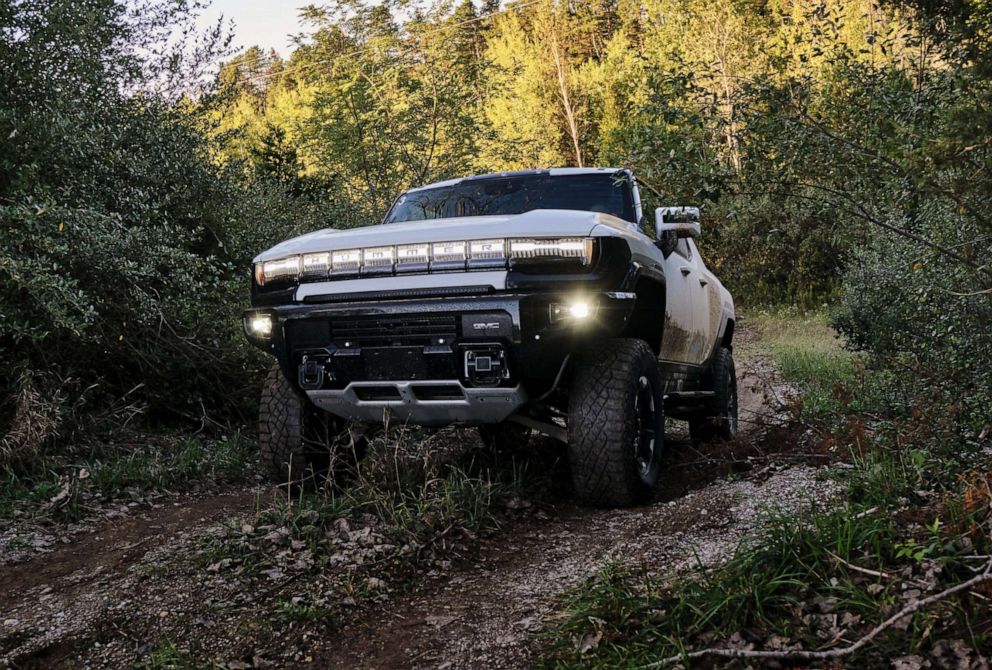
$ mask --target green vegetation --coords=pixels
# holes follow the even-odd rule
[[[153,651],[149,654],[147,658],[139,667],[143,670],[196,670],[204,666],[197,660],[201,657],[200,650],[186,651],[170,641],[164,641]]]
[[[307,543],[324,540],[323,533],[338,519],[374,520],[375,525],[386,530],[397,545],[425,545],[455,530],[477,531],[496,527],[502,510],[511,499],[546,495],[551,477],[547,468],[537,468],[533,460],[545,455],[541,452],[530,456],[531,460],[494,459],[480,450],[477,437],[471,429],[449,429],[428,433],[419,429],[395,428],[372,439],[368,454],[343,487],[329,486],[317,491],[297,490],[278,500],[275,505],[260,509],[250,523],[255,528],[284,527],[291,537]],[[265,556],[265,551],[252,543],[252,537],[239,537],[238,545]]]
[[[590,583],[576,590],[564,605],[567,617],[549,638],[545,667],[634,667],[701,648],[752,645],[759,650],[812,649],[836,645],[842,630],[847,641],[854,641],[921,592],[931,592],[938,572],[941,584],[965,581],[981,563],[966,557],[971,550],[953,541],[935,525],[918,540],[900,544],[901,533],[891,518],[840,511],[810,516],[799,523],[791,517],[773,517],[764,535],[753,539],[728,563],[711,572],[702,571],[681,583],[646,578],[619,566],[607,566]],[[949,635],[962,636],[973,649],[987,648],[989,614],[967,598],[960,602],[946,602],[913,616],[908,627],[892,629],[849,662],[858,667],[882,667],[891,658],[933,648],[924,631],[936,630],[935,639]],[[595,647],[582,652],[584,640],[597,640]],[[907,598],[906,589],[918,589]]]
[[[797,385],[799,394],[795,401],[800,406],[792,408],[803,418],[814,422],[848,410],[848,404],[852,399],[849,391],[859,371],[859,358],[843,347],[843,342],[829,325],[826,316],[819,312],[801,313],[785,310],[750,313],[746,315],[747,322],[755,327],[761,338],[761,342],[785,377]]]

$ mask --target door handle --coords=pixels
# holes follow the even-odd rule
[[[704,278],[700,278],[699,281],[700,286],[703,287],[704,287],[708,285],[708,281]]]
[[[683,276],[688,276],[691,272],[691,267],[687,266],[681,266],[680,270]]]

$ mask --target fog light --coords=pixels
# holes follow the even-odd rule
[[[595,304],[584,300],[577,300],[567,303],[552,303],[549,310],[551,323],[566,321],[576,322],[588,320],[592,317],[595,311]]]
[[[250,318],[249,323],[249,328],[252,334],[262,337],[268,337],[272,334],[273,325],[271,317],[267,315],[257,315]]]
[[[577,319],[584,319],[590,316],[590,307],[588,303],[579,301],[570,304],[568,309],[571,316]]]

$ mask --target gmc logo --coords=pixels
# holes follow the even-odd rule
[[[499,322],[481,322],[473,324],[473,330],[478,330],[499,329],[500,325]]]

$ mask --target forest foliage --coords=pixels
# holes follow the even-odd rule
[[[15,0],[0,7],[0,442],[0,462],[12,466],[52,442],[139,420],[152,425],[250,416],[260,360],[242,343],[238,314],[246,299],[251,255],[296,232],[376,223],[399,191],[417,184],[471,173],[564,165],[631,166],[651,188],[650,204],[699,204],[705,215],[703,252],[722,279],[743,304],[833,305],[836,323],[854,345],[872,352],[909,384],[901,397],[947,396],[965,425],[981,427],[992,396],[990,157],[992,9],[985,0],[850,0],[631,0],[397,3],[338,0],[300,10],[310,33],[286,59],[257,48],[226,56],[222,26],[200,35],[192,28],[200,3],[186,0]]]

